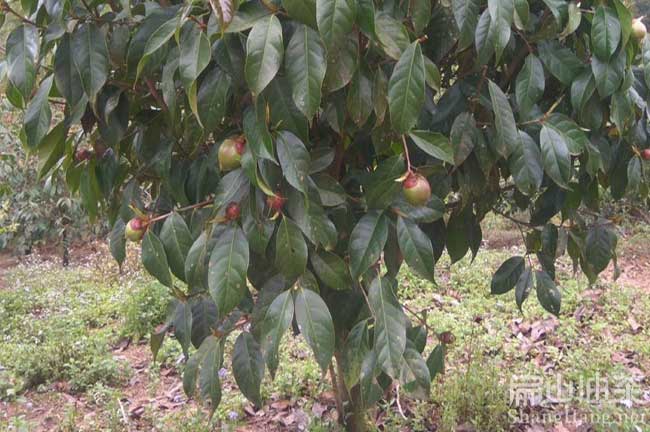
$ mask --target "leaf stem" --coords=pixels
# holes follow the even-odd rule
[[[164,214],[157,216],[153,218],[148,221],[149,224],[154,223],[158,221],[163,220],[170,216],[175,212],[181,212],[194,209],[199,208],[205,207],[213,203],[215,201],[213,199],[209,199],[195,204],[180,208]]]
[[[402,135],[402,139],[404,151],[405,156],[407,164],[407,171],[408,173],[412,173],[412,166],[411,164],[409,152],[405,135]]]

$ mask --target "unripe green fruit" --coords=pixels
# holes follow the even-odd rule
[[[645,38],[647,31],[646,27],[641,20],[641,19],[638,18],[633,21],[632,26],[632,32],[634,36],[637,40],[641,40]]]
[[[650,159],[650,149],[645,149],[641,152],[641,156],[643,160],[649,161]]]
[[[417,207],[425,205],[429,200],[431,196],[431,188],[429,183],[426,178],[419,174],[410,173],[403,184],[404,195],[408,203]]]
[[[143,219],[137,217],[130,220],[127,224],[125,230],[125,235],[126,239],[135,242],[137,242],[141,240],[146,232],[147,224]]]
[[[231,138],[224,140],[220,147],[218,152],[219,166],[221,171],[230,171],[240,167],[241,165],[241,156],[245,150],[246,140],[242,137],[235,139]]]

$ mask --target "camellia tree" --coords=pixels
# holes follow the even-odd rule
[[[452,335],[442,332],[437,346],[427,349],[427,319],[416,311],[406,314],[395,277],[404,262],[423,278],[434,283],[434,266],[446,248],[452,263],[478,252],[482,239],[480,221],[491,211],[508,218],[520,227],[527,252],[509,259],[495,273],[490,289],[497,295],[513,291],[519,308],[533,290],[542,307],[557,315],[562,293],[555,283],[555,259],[566,252],[592,282],[615,258],[616,230],[598,212],[602,197],[647,197],[648,121],[646,103],[650,81],[650,49],[643,24],[635,21],[622,1],[504,0],[228,0],[147,2],[123,0],[22,0],[19,4],[1,2],[11,32],[6,43],[6,97],[25,112],[21,141],[39,160],[41,175],[63,170],[70,189],[78,193],[91,218],[106,213],[113,225],[109,247],[119,263],[125,259],[125,239],[142,242],[142,265],[170,290],[173,308],[167,322],[151,339],[154,355],[167,332],[172,332],[188,357],[183,376],[185,391],[217,406],[221,397],[218,369],[230,365],[241,392],[257,406],[264,404],[259,391],[265,372],[276,374],[282,337],[293,324],[311,348],[320,367],[331,375],[343,420],[350,431],[366,430],[365,411],[392,390],[426,397]],[[224,345],[228,338],[236,338],[231,357],[224,358]]]

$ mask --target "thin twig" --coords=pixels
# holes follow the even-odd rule
[[[407,164],[407,172],[411,174],[412,170],[411,163],[409,153],[405,135],[402,135],[402,141]]]
[[[148,220],[149,224],[165,219],[171,215],[175,212],[181,212],[194,209],[199,208],[205,207],[213,203],[215,201],[213,199],[209,199],[204,201],[191,205],[177,209],[167,213],[160,215]]]
[[[130,421],[129,423],[128,417],[126,413],[123,405],[121,401],[118,398],[118,402],[122,416],[124,422],[128,432],[132,431],[131,430]]]
[[[2,9],[7,12],[15,16],[24,23],[29,24],[38,28],[44,29],[45,27],[42,26],[22,15],[10,7],[7,1],[3,1],[2,4]]]
[[[406,420],[408,419],[404,413],[404,412],[401,406],[399,394],[399,389],[400,387],[398,382],[395,387],[395,391],[396,403],[398,410],[403,419]]]

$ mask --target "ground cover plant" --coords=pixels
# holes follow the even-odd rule
[[[407,2],[361,0],[255,1],[213,0],[193,3],[92,1],[3,3],[3,11],[13,18],[6,48],[7,99],[26,110],[21,138],[25,147],[39,156],[40,171],[61,170],[71,191],[78,192],[91,220],[105,214],[111,222],[110,249],[118,263],[124,262],[126,239],[142,243],[142,265],[167,288],[174,301],[167,322],[150,337],[154,356],[171,331],[188,357],[183,373],[184,390],[217,408],[222,398],[219,370],[229,366],[243,395],[257,406],[262,406],[261,384],[267,370],[272,378],[278,372],[280,342],[291,326],[305,338],[322,373],[331,376],[341,421],[349,431],[368,429],[367,409],[395,391],[426,398],[454,334],[443,332],[428,356],[423,356],[428,327],[422,313],[406,314],[396,277],[404,262],[421,277],[435,284],[435,265],[446,249],[452,263],[477,255],[482,243],[481,221],[492,212],[511,220],[520,231],[525,250],[504,260],[490,281],[492,294],[513,293],[519,309],[532,292],[544,309],[558,316],[562,302],[554,261],[565,252],[592,284],[616,257],[616,230],[598,213],[602,195],[647,197],[647,85],[650,80],[650,46],[643,26],[620,0],[573,2],[506,0],[436,2],[417,0]],[[52,105],[63,107],[63,119],[52,122]]]

